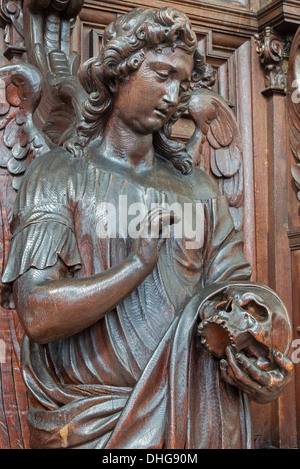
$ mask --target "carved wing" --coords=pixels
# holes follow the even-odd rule
[[[33,121],[33,114],[40,101],[42,86],[41,76],[35,68],[29,65],[19,63],[10,65],[0,68],[0,215],[0,271],[1,276],[8,252],[10,239],[10,224],[14,202],[23,174],[33,159],[50,150],[50,144],[47,138],[35,125]],[[28,401],[20,370],[20,344],[23,333],[16,312],[0,307],[0,346],[2,346],[2,363],[0,363],[0,374],[3,400],[0,412],[0,447],[6,447],[19,448],[28,447],[28,430],[26,422],[26,411],[28,407]],[[10,309],[9,298],[5,286],[1,285],[1,304]]]
[[[299,188],[298,197],[300,202],[300,29],[299,27],[294,38],[290,52],[290,56],[287,77],[287,105],[288,117],[290,132],[290,143],[293,155],[297,164],[291,168],[293,179],[298,190]]]
[[[235,225],[238,230],[242,229],[243,176],[242,153],[241,138],[235,116],[228,104],[221,96],[208,89],[198,88],[193,91],[189,106],[189,113],[195,124],[195,132],[187,144],[187,149],[193,160],[194,165],[199,167],[212,175],[217,181],[220,189],[223,194],[227,196],[231,213],[233,217]]]
[[[1,303],[10,308],[8,292],[4,285],[1,285],[2,271],[8,252],[10,240],[10,226],[14,201],[24,172],[32,160],[56,146],[62,145],[74,135],[76,124],[81,120],[80,109],[82,100],[86,99],[86,94],[75,75],[80,61],[78,56],[70,51],[70,33],[72,18],[78,14],[83,4],[83,0],[23,0],[24,37],[27,51],[27,58],[30,65],[22,63],[11,64],[0,68],[0,235],[0,285]],[[25,387],[20,370],[20,348],[23,332],[15,310],[0,308],[0,394],[0,448],[18,449],[29,447],[29,433],[26,421],[29,404]]]
[[[46,136],[40,131],[37,128],[33,122],[33,114],[40,101],[41,93],[41,79],[40,75],[35,68],[29,65],[21,64],[4,66],[0,70],[0,88],[1,92],[0,103],[0,166],[7,169],[13,176],[13,188],[18,189],[22,176],[30,163],[34,158],[46,152],[50,149],[50,143]]]

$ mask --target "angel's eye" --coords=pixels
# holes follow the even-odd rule
[[[158,70],[160,71],[156,71],[157,76],[161,79],[164,80],[168,79],[169,75],[169,72],[166,70]]]
[[[182,84],[180,87],[180,91],[181,93],[188,92],[189,88],[189,85],[185,84]]]

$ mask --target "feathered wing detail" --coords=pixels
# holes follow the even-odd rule
[[[0,166],[7,169],[13,176],[13,188],[18,189],[22,176],[30,163],[35,158],[46,152],[50,149],[50,143],[46,136],[40,131],[37,128],[33,122],[33,114],[40,101],[41,93],[41,78],[39,73],[34,67],[24,64],[15,64],[0,68],[0,89],[1,93],[0,100]]]
[[[189,113],[195,124],[195,132],[187,144],[187,149],[193,160],[193,164],[199,167],[212,175],[217,182],[222,193],[227,196],[230,208],[235,224],[236,229],[242,230],[243,178],[242,151],[241,138],[235,116],[226,101],[221,98],[221,96],[208,89],[198,88],[193,91],[189,106]]]
[[[299,27],[294,38],[290,52],[290,56],[287,77],[287,105],[288,117],[290,132],[290,143],[293,155],[296,163],[291,169],[292,175],[296,186],[299,191],[297,195],[300,202],[300,27]]]
[[[78,54],[70,52],[70,40],[71,18],[76,16],[82,7],[84,0],[24,0],[23,4],[25,40],[29,65],[24,63],[11,64],[0,68],[0,249],[0,294],[1,298],[0,315],[0,392],[2,396],[0,400],[0,448],[18,449],[29,447],[29,433],[26,421],[29,403],[20,368],[20,349],[23,332],[16,311],[11,310],[9,290],[5,285],[1,284],[3,268],[7,258],[11,235],[10,228],[14,201],[24,172],[33,159],[45,153],[50,149],[63,144],[76,134],[76,125],[81,119],[80,109],[86,94],[76,76],[80,61]]]
[[[50,148],[50,143],[45,135],[35,125],[33,121],[33,114],[41,99],[42,83],[40,74],[33,66],[21,63],[0,67],[0,216],[0,281],[8,252],[10,240],[10,225],[15,197],[24,173],[32,160],[47,152]],[[0,407],[0,446],[8,448],[27,448],[29,437],[26,421],[26,412],[28,408],[28,401],[20,369],[20,348],[23,332],[16,311],[10,309],[9,300],[10,296],[7,287],[1,283],[0,332],[0,346],[4,347],[4,355],[0,364],[0,385],[3,401]],[[5,305],[5,310],[1,305]]]

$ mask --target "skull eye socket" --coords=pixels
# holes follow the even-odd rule
[[[266,308],[255,301],[251,300],[241,305],[247,312],[259,322],[267,321],[268,317],[268,311]]]
[[[224,311],[228,313],[232,312],[232,308],[233,298],[227,298],[227,299],[220,302],[217,306],[217,310],[220,311]]]

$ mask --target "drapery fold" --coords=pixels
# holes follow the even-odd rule
[[[29,413],[29,423],[35,448],[74,447],[101,449],[147,449],[244,448],[252,448],[251,424],[247,398],[241,392],[223,382],[220,377],[218,362],[214,357],[199,346],[196,330],[199,321],[198,312],[202,303],[207,297],[209,289],[195,296],[188,303],[179,316],[174,319],[160,342],[133,389],[108,386],[62,386],[54,381],[43,360],[28,364],[25,357],[23,365],[24,376],[29,375],[31,381],[26,383],[39,403],[49,408],[47,411],[32,407]],[[23,348],[26,357],[40,356],[41,347],[45,352],[45,346],[37,346],[25,338]],[[48,383],[47,396],[51,396],[52,402],[43,401],[46,382]],[[29,347],[36,347],[40,352],[29,353]],[[33,376],[39,384],[34,393]]]
[[[99,204],[108,202],[118,207],[120,195],[127,197],[128,205],[141,202],[150,210],[151,204],[180,203],[203,204],[204,224],[199,227],[204,234],[203,242],[199,249],[188,250],[185,238],[177,239],[171,234],[161,249],[158,263],[151,274],[119,305],[92,326],[73,336],[44,345],[33,344],[25,335],[22,348],[22,368],[31,403],[28,415],[32,448],[242,448],[251,446],[250,418],[246,399],[238,389],[228,385],[221,379],[218,361],[202,348],[196,333],[199,303],[221,281],[246,280],[251,276],[251,269],[243,254],[242,234],[235,231],[225,196],[192,200],[188,195],[177,194],[132,182],[119,175],[104,171],[87,160],[74,160],[69,154],[58,154],[33,163],[17,198],[15,213],[15,232],[3,278],[7,285],[12,286],[14,280],[31,268],[44,269],[55,264],[59,256],[76,278],[84,278],[96,274],[119,264],[130,252],[132,240],[121,232],[115,237],[99,238],[96,227],[99,222]]]

